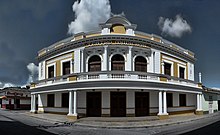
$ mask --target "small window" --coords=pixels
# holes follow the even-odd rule
[[[167,93],[167,107],[173,107],[173,94],[171,93]]]
[[[186,94],[179,94],[179,106],[186,106]]]
[[[63,67],[62,71],[63,75],[67,75],[70,74],[70,61],[66,61],[68,62],[63,62],[62,65],[62,69]]]
[[[167,75],[171,76],[171,64],[167,63],[164,63],[164,74]]]
[[[185,77],[185,68],[181,67],[179,67],[179,78],[180,78],[184,79]]]
[[[62,107],[69,107],[69,94],[67,93],[62,93]]]
[[[54,66],[50,66],[49,68],[48,66],[48,78],[52,78],[55,77],[54,74]]]
[[[54,107],[54,94],[48,94],[47,97],[47,106],[50,107]]]

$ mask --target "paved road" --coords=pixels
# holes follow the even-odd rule
[[[29,126],[10,118],[2,115],[0,115],[0,133],[3,135],[13,135],[11,134],[16,135],[14,134],[23,135],[31,135],[29,134],[34,135],[52,135],[54,134],[41,130],[38,129],[34,126]]]
[[[33,135],[38,134],[43,135],[47,134],[72,135],[70,134],[77,135],[88,135],[86,134],[93,135],[143,135],[150,134],[148,135],[159,134],[165,134],[169,135],[174,134],[181,134],[186,133],[186,135],[203,134],[207,134],[208,131],[214,131],[210,134],[215,134],[219,132],[220,130],[220,115],[215,116],[217,117],[212,117],[199,120],[185,123],[181,124],[164,126],[158,127],[147,128],[125,129],[119,129],[97,128],[92,128],[69,125],[61,123],[55,123],[50,121],[34,118],[23,114],[25,113],[21,111],[6,111],[0,110],[0,132],[8,135],[12,134]],[[198,129],[199,127],[199,130],[195,130]],[[193,130],[195,131],[190,131]]]
[[[194,130],[190,132],[184,133],[184,135],[213,135],[220,134],[220,121],[218,121],[214,123],[204,127]]]

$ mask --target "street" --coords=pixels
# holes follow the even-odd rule
[[[0,130],[1,134],[5,134],[10,135],[14,134],[31,135],[29,134],[37,135],[39,134],[44,135],[49,134],[47,135],[53,134],[68,135],[74,134],[72,135],[88,135],[86,134],[95,135],[113,135],[111,134],[118,135],[143,135],[150,134],[148,135],[159,134],[180,134],[191,135],[198,134],[202,135],[209,134],[215,134],[219,132],[220,130],[220,116],[218,115],[215,117],[211,117],[194,121],[188,122],[187,123],[170,125],[157,127],[142,128],[122,129],[97,128],[93,128],[71,125],[70,125],[63,123],[57,123],[36,118],[26,115],[27,112],[21,111],[12,111],[0,110]]]

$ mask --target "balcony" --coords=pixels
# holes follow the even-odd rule
[[[121,80],[132,81],[151,82],[163,83],[186,86],[197,88],[198,88],[198,83],[197,83],[193,81],[175,77],[162,74],[151,73],[147,73],[131,71],[102,71],[98,72],[94,72],[76,73],[58,77],[41,80],[34,83],[32,83],[31,88],[43,87],[46,86],[62,84],[66,83],[70,83],[90,81],[106,81],[110,80],[123,81]]]

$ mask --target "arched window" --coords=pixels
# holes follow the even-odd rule
[[[119,54],[114,55],[111,59],[111,70],[115,70],[124,71],[125,69],[125,61],[123,56]]]
[[[96,71],[101,71],[101,58],[99,56],[95,55],[91,57],[88,62],[88,70],[89,72]]]
[[[147,72],[147,61],[144,57],[140,56],[137,56],[135,59],[135,71],[146,72]]]

